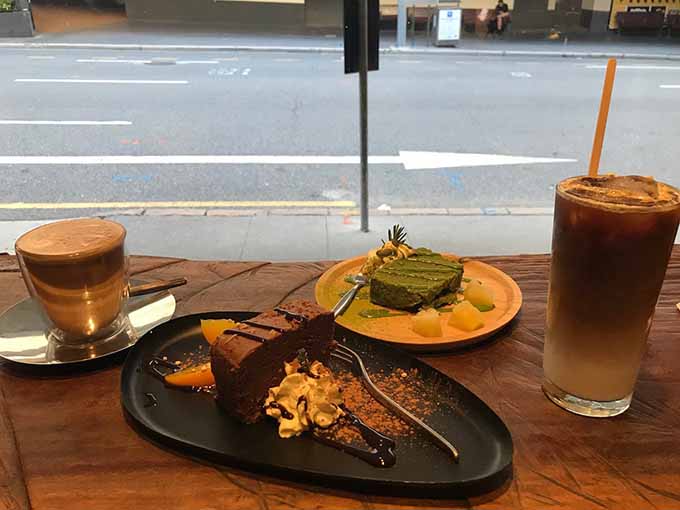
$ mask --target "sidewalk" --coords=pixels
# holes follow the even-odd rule
[[[527,216],[460,216],[423,215],[419,216],[380,216],[370,218],[370,233],[360,233],[360,222],[357,216],[211,216],[108,216],[128,229],[127,247],[130,254],[206,259],[288,261],[313,261],[342,259],[360,255],[377,246],[393,224],[405,225],[411,244],[464,255],[495,255],[549,252],[552,227],[552,215],[547,214]],[[0,221],[0,252],[12,252],[17,236],[47,221]]]
[[[551,248],[553,208],[510,207],[493,209],[394,209],[389,212],[373,210],[369,218],[370,233],[360,232],[360,220],[357,211],[326,211],[314,209],[258,210],[215,209],[209,210],[148,210],[141,214],[137,210],[104,212],[96,216],[119,222],[128,230],[126,245],[130,254],[151,255],[210,260],[220,259],[229,260],[304,261],[337,260],[360,255],[375,247],[394,224],[404,225],[408,233],[409,243],[415,246],[424,246],[465,256],[531,254],[549,253]],[[54,220],[0,221],[0,252],[12,253],[16,239],[26,231]],[[680,232],[675,241],[680,244]]]
[[[233,30],[198,30],[192,27],[145,25],[134,25],[122,22],[91,30],[66,33],[43,33],[34,38],[0,39],[0,47],[114,49],[118,50],[231,51],[337,52],[343,52],[343,39],[341,34],[306,31],[302,33],[258,32],[241,32]],[[409,40],[407,47],[394,48],[396,37],[394,33],[383,31],[381,35],[381,51],[385,53],[402,53],[456,55],[584,57],[596,58],[607,57],[680,60],[680,39],[636,36],[632,37],[621,37],[611,33],[597,38],[590,36],[568,36],[564,39],[556,41],[515,37],[509,35],[501,39],[483,39],[467,33],[455,48],[439,48],[429,45],[423,36],[419,36],[416,41]]]

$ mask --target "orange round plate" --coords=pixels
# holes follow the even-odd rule
[[[449,313],[442,313],[442,325],[443,335],[439,337],[424,337],[414,332],[411,326],[411,314],[378,318],[365,318],[359,315],[362,310],[384,308],[370,302],[368,296],[368,288],[362,289],[348,309],[335,322],[354,332],[373,338],[393,343],[405,349],[416,351],[439,351],[450,350],[482,341],[498,331],[512,320],[521,308],[522,300],[522,293],[516,282],[505,273],[494,267],[476,260],[467,260],[464,264],[464,278],[478,279],[494,290],[495,309],[483,313],[485,323],[483,327],[470,333],[447,325]],[[338,263],[323,274],[316,285],[315,294],[317,302],[323,307],[330,310],[351,286],[344,278],[359,272],[366,258],[362,256]],[[454,255],[443,255],[455,259]]]

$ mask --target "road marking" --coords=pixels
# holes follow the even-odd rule
[[[29,203],[25,202],[5,203],[0,203],[0,210],[54,209],[103,209],[162,208],[210,208],[214,207],[235,208],[274,208],[307,207],[351,208],[357,205],[352,201],[174,201],[146,202],[140,201],[138,202],[87,202]]]
[[[617,69],[642,70],[680,70],[680,66],[670,66],[648,65],[617,65]],[[589,69],[606,69],[606,65],[587,65],[586,68]]]
[[[132,165],[152,164],[156,165],[209,164],[242,164],[277,165],[356,165],[360,163],[359,156],[319,156],[307,155],[303,156],[285,155],[153,155],[145,156],[123,155],[116,156],[101,155],[99,156],[0,156],[0,164],[9,165]],[[486,166],[577,162],[573,159],[512,156],[488,154],[407,151],[406,151],[401,151],[395,156],[369,156],[369,164],[388,164],[403,165],[406,170]]]
[[[127,59],[105,58],[93,58],[91,59],[76,59],[76,63],[113,63],[136,64],[148,64],[152,62],[149,60],[137,60]]]
[[[38,60],[51,60],[57,58],[54,56],[28,56],[29,59]]]
[[[429,152],[419,151],[400,151],[398,157],[406,170],[426,169],[487,166],[497,166],[527,164],[568,163],[572,163],[578,161],[574,159],[562,158],[530,157],[489,154],[466,153]]]
[[[97,121],[79,120],[62,121],[56,120],[0,120],[0,125],[119,125],[132,125],[132,122],[128,121],[121,121],[117,120],[111,121]]]
[[[419,60],[398,60],[398,63],[405,64],[420,64],[423,62]]]
[[[680,89],[680,85],[660,85],[659,87],[663,89]]]
[[[235,73],[239,71],[239,68],[213,68],[208,71],[208,75],[213,76],[217,75],[222,76],[231,76],[235,74]],[[247,68],[248,73],[246,73],[246,75],[250,72],[250,68]]]
[[[247,68],[243,70],[242,75],[245,76],[249,75],[249,74],[251,71],[251,69],[249,68]]]
[[[189,82],[185,80],[118,80],[114,79],[110,80],[98,79],[15,79],[14,81],[18,83],[80,83],[103,84],[188,84]]]
[[[184,61],[177,61],[177,64],[181,65],[194,64],[219,64],[219,60],[186,60]]]
[[[154,60],[134,59],[122,59],[100,58],[92,58],[90,59],[76,59],[76,62],[81,63],[111,63],[134,64],[138,65],[145,64],[152,64]],[[175,62],[171,62],[179,65],[196,64],[219,64],[219,61],[215,60],[179,60]]]
[[[223,58],[219,58],[218,61],[238,61],[239,59],[239,57],[227,57]]]
[[[530,78],[533,76],[529,73],[525,72],[512,72],[510,73],[512,77],[521,78]]]
[[[297,62],[301,61],[301,59],[295,58],[275,58],[274,61],[277,62]]]

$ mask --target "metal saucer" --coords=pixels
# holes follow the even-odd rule
[[[132,330],[129,335],[125,332],[106,342],[76,348],[64,346],[48,338],[46,331],[48,327],[36,303],[30,298],[23,301],[4,312],[0,317],[0,358],[23,365],[56,365],[84,363],[117,353],[130,347],[148,331],[172,318],[176,308],[175,296],[165,291],[156,294],[130,298],[128,305],[128,315]]]

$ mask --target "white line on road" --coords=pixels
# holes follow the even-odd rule
[[[242,75],[245,76],[249,75],[249,74],[251,71],[251,69],[249,68],[247,68],[243,70]]]
[[[398,63],[405,64],[420,64],[423,62],[420,60],[398,60]]]
[[[76,63],[114,63],[137,64],[147,64],[151,62],[150,60],[134,59],[122,59],[122,60],[111,58],[95,58],[91,59],[76,59]]]
[[[177,61],[178,66],[179,65],[196,64],[219,64],[219,61],[215,60],[187,60],[185,61]]]
[[[135,59],[122,59],[100,58],[93,58],[91,59],[77,59],[76,62],[81,63],[112,63],[135,64],[139,65],[144,64],[151,64],[153,60]],[[183,61],[179,61],[173,62],[179,65],[196,64],[219,64],[219,61],[215,60],[187,60]]]
[[[680,66],[670,66],[648,65],[618,65],[616,69],[642,70],[680,70]],[[587,65],[586,68],[589,69],[606,69],[606,65]]]
[[[517,78],[530,78],[533,76],[529,73],[525,72],[510,72],[511,76]]]
[[[14,82],[29,83],[80,83],[103,84],[188,84],[189,82],[185,80],[120,80],[112,79],[114,80],[92,79],[15,79]]]
[[[301,61],[301,59],[295,58],[275,58],[274,61],[277,62],[297,62]]]
[[[29,59],[40,60],[51,60],[57,58],[54,56],[28,56]]]
[[[219,164],[302,165],[356,165],[360,163],[359,156],[271,155],[152,155],[144,156],[122,155],[101,155],[97,156],[0,156],[0,164],[9,165],[126,165],[130,164],[139,165],[145,164],[166,165],[201,164]],[[487,166],[496,166],[526,164],[564,163],[577,161],[572,159],[514,156],[486,154],[414,151],[400,151],[399,155],[369,156],[368,160],[369,164],[390,164],[401,165],[408,170]]]
[[[660,85],[659,87],[663,89],[680,89],[680,85]]]
[[[56,120],[0,120],[0,125],[115,125],[119,126],[124,125],[132,125],[133,122],[116,120],[112,121],[97,121],[79,120],[62,121]]]

